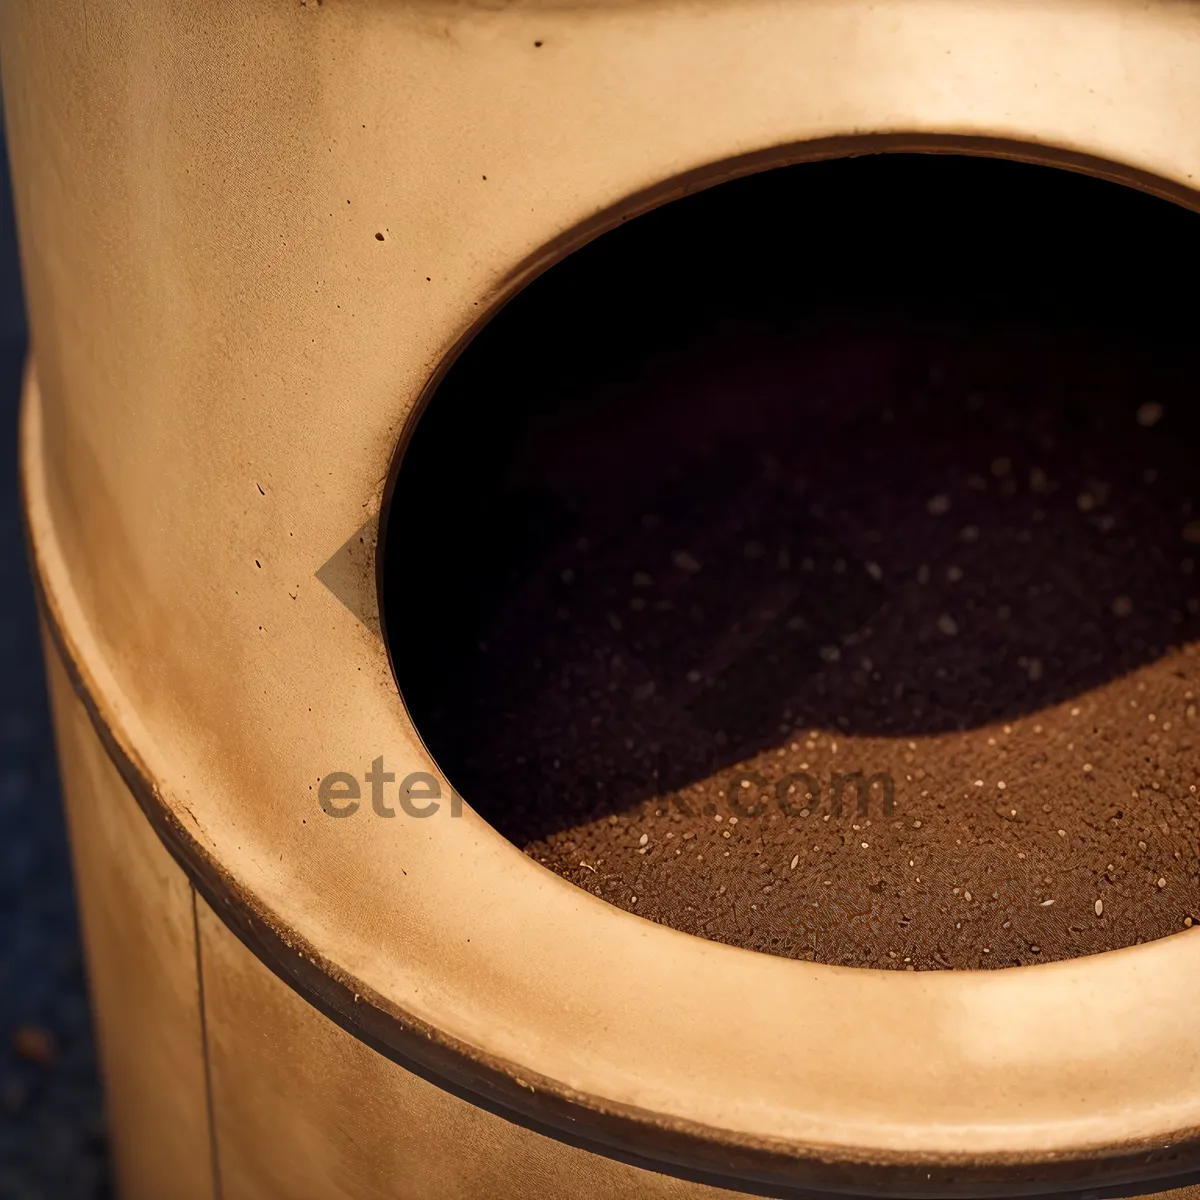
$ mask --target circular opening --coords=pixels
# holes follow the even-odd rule
[[[383,610],[400,689],[430,752],[468,803],[535,860],[613,904],[680,930],[757,950],[824,962],[905,969],[1002,967],[1094,953],[1164,936],[1200,919],[1197,732],[1200,518],[1196,505],[1199,365],[1191,306],[1179,285],[1198,268],[1197,217],[1179,207],[1117,185],[1045,167],[967,157],[890,155],[802,165],[724,184],[642,216],[597,239],[536,280],[495,317],[451,368],[409,442],[392,497],[383,572]]]

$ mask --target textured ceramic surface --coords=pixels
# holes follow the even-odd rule
[[[1007,1194],[1160,1178],[1200,1166],[1200,1037],[1191,1000],[1200,984],[1200,932],[1076,962],[990,973],[883,974],[784,961],[690,938],[607,906],[529,861],[473,814],[333,820],[318,805],[318,781],[335,769],[362,775],[379,755],[398,779],[433,767],[402,706],[372,608],[374,531],[397,446],[458,346],[521,283],[621,217],[732,174],[833,154],[915,149],[999,154],[1090,170],[1191,204],[1200,158],[1200,9],[1182,3],[818,2],[486,6],[366,0],[89,5],[79,0],[9,0],[0,11],[0,46],[36,367],[26,394],[23,461],[29,527],[48,627],[100,741],[75,736],[82,719],[58,707],[89,939],[122,1173],[139,1182],[167,1163],[201,1181],[193,1144],[140,1166],[132,1131],[169,1090],[180,1127],[211,1101],[216,1132],[245,1099],[235,1072],[196,1073],[195,1011],[181,977],[188,920],[214,939],[215,991],[230,996],[249,967],[222,932],[222,921],[315,1008],[279,995],[251,1039],[289,1089],[309,1086],[283,1062],[309,1052],[331,1066],[329,1146],[352,1137],[338,1070],[378,1088],[352,1036],[482,1106],[591,1150],[747,1190],[830,1187],[902,1194]],[[115,783],[99,745],[203,899],[144,849],[115,871],[112,829],[83,837]],[[226,1196],[279,1194],[289,1142],[264,1138],[260,1149],[233,1148]],[[116,1010],[133,972],[146,972],[144,1020],[164,1049],[146,1056]],[[579,1189],[621,1195],[613,1162],[566,1149]],[[459,1194],[381,1180],[369,1165],[340,1185],[353,1196]],[[122,952],[105,906],[126,906],[147,952]],[[345,545],[339,600],[315,574]],[[296,1098],[294,1138],[318,1138]],[[550,1153],[509,1134],[505,1155]],[[356,1140],[363,1163],[399,1150]],[[237,1052],[219,1023],[208,1048]],[[129,1196],[162,1194],[137,1181]]]

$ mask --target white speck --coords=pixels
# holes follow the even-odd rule
[[[985,782],[981,779],[974,780],[974,786],[979,787],[983,787]]]
[[[639,845],[644,846],[648,843],[648,834],[644,833],[639,837]]]
[[[865,571],[874,579],[878,581],[883,578],[883,572],[881,567],[875,562],[869,561],[865,564]]]
[[[861,848],[865,849],[869,848],[869,843],[865,842],[861,842]]]
[[[1084,773],[1089,774],[1093,772],[1093,766],[1089,763],[1085,763],[1082,768]]]
[[[1096,899],[1094,907],[1095,913],[1097,917],[1102,916],[1104,908],[1102,899]]]
[[[964,899],[969,903],[972,899],[972,895],[970,891],[964,891],[963,896],[964,894]]]
[[[820,657],[825,661],[831,663],[837,662],[840,658],[840,650],[837,646],[831,645],[827,645],[820,648],[819,653]]]
[[[1052,906],[1056,901],[1053,899],[1048,899],[1041,902],[1041,906],[1044,907]]]
[[[1166,881],[1164,877],[1160,877],[1157,881],[1157,886],[1161,889],[1166,887]]]
[[[793,857],[790,864],[790,868],[793,870],[797,867],[799,859],[799,855],[798,854]]]

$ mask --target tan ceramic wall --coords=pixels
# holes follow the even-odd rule
[[[481,1110],[402,1069],[329,1021],[264,967],[201,901],[199,913],[215,1118],[224,1200],[394,1200],[492,1200],[506,1197],[556,1200],[585,1195],[590,1200],[643,1197],[653,1200],[716,1200],[741,1194],[693,1184],[612,1161],[554,1141]]]
[[[121,1200],[563,1200],[718,1200],[744,1193],[711,1188],[636,1168],[564,1145],[479,1109],[399,1067],[332,1023],[260,963],[196,893],[150,827],[101,744],[51,647],[49,673],[117,1177]],[[1160,1194],[1163,1200],[1200,1200],[1200,1186]],[[206,1059],[212,1094],[213,1138],[209,1130]],[[216,1157],[220,1188],[213,1185],[212,1158]]]
[[[155,834],[105,752],[51,647],[49,673],[117,1179],[121,1200],[417,1200],[590,1199],[711,1200],[738,1195],[632,1167],[564,1145],[485,1112],[400,1068],[333,1024],[263,966],[200,899]],[[215,1139],[209,1139],[205,1050],[212,1081]],[[212,1157],[219,1162],[219,1189],[213,1189]],[[202,963],[203,1007],[198,984],[197,965]]]
[[[40,388],[26,400],[26,504],[43,587],[101,708],[138,758],[163,814],[302,942],[399,1010],[564,1092],[714,1133],[707,1149],[775,1136],[810,1166],[827,1149],[909,1156],[1028,1154],[1041,1163],[1200,1128],[1200,1038],[1189,1000],[1200,978],[1200,930],[1110,958],[1014,973],[890,973],[889,980],[800,966],[679,935],[611,908],[529,862],[477,819],[379,825],[297,820],[313,780],[394,746],[393,760],[432,769],[399,699],[384,649],[312,575],[374,513],[397,441],[433,372],[480,314],[572,241],[681,178],[825,139],[963,137],[998,152],[1115,163],[1194,203],[1200,168],[1200,6],[1161,1],[740,0],[723,4],[405,4],[389,0],[2,0],[5,101]],[[50,667],[119,1177],[125,1200],[213,1197],[212,1145],[225,1197],[700,1196],[718,1194],[561,1147],[425,1085],[328,1023],[252,959],[203,906],[154,836],[55,666]],[[711,1029],[735,1007],[751,1015],[713,1042]],[[586,1037],[563,1013],[592,1013]],[[205,1065],[217,1119],[210,1139]]]
[[[197,984],[194,894],[188,879],[163,847],[102,747],[53,650],[48,644],[48,670],[95,1022],[106,1089],[107,1116],[116,1175],[122,1200],[213,1200],[201,1010]]]

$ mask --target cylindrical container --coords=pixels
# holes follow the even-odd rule
[[[379,521],[422,522],[421,511],[385,511],[396,448],[459,348],[525,282],[604,229],[688,190],[778,164],[869,151],[956,151],[1059,164],[1200,206],[1200,11],[1172,0],[892,0],[718,0],[476,3],[411,0],[8,1],[0,12],[5,101],[33,343],[24,407],[23,478],[120,1192],[125,1200],[806,1195],[816,1191],[943,1197],[1169,1189],[1200,1166],[1200,932],[1057,965],[990,972],[894,973],[815,966],[701,941],[619,911],[531,862],[451,795],[406,714],[380,633],[373,562]],[[414,561],[410,586],[438,589]],[[421,630],[388,630],[394,648]]]

